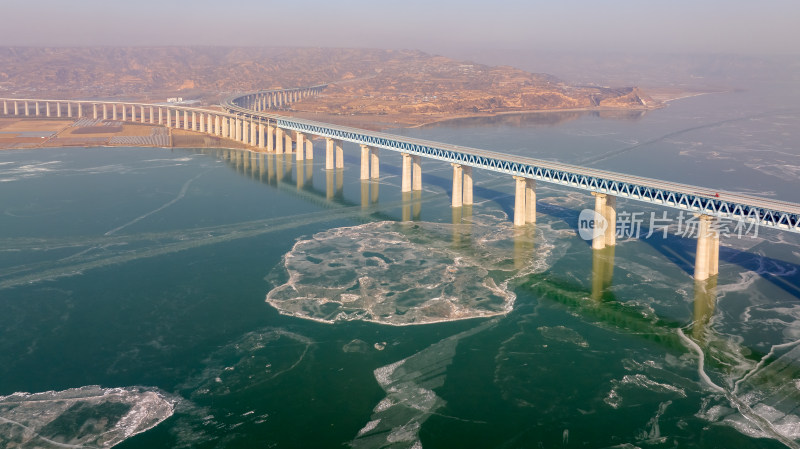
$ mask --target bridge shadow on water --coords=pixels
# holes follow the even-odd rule
[[[353,207],[360,205],[344,197],[342,186],[342,170],[337,170],[335,176],[339,177],[333,193],[315,188],[312,177],[319,169],[319,164],[315,165],[313,161],[296,161],[294,153],[286,153],[280,159],[283,168],[278,170],[276,162],[271,175],[267,175],[267,169],[256,160],[262,156],[276,158],[275,153],[251,153],[241,150],[231,150],[230,152],[218,151],[215,155],[237,172],[268,185],[296,193],[313,202],[324,206]],[[777,249],[762,241],[746,251],[727,246],[723,236],[719,252],[720,262],[735,265],[758,274],[762,278],[783,290],[794,298],[800,299],[800,263],[768,256],[755,252],[762,246],[772,251]],[[639,241],[648,245],[691,277],[694,270],[696,239],[668,233],[665,237],[660,229],[647,238],[649,227],[641,225],[639,229]],[[473,185],[473,195],[475,202],[492,201],[511,219],[514,206],[513,183],[509,180],[507,189],[499,190],[493,185],[502,183],[501,178]],[[539,199],[537,203],[537,214],[549,216],[564,221],[577,233],[579,210],[561,206]],[[452,177],[426,172],[423,165],[422,185],[436,187],[452,197]],[[400,219],[379,210],[377,199],[373,198],[370,203],[369,215],[376,219],[396,221]],[[403,171],[399,166],[391,164],[380,164],[381,174],[400,177]],[[345,166],[359,166],[361,157],[344,154]],[[587,207],[593,207],[592,197],[587,197]],[[297,173],[302,177],[302,182],[297,182]],[[331,189],[331,181],[329,177],[327,188]],[[585,241],[585,245],[591,245],[591,241]],[[741,238],[751,238],[746,234]]]

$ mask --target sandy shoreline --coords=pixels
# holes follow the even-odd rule
[[[75,125],[76,120],[50,119],[27,117],[0,117],[0,150],[71,146],[81,147],[96,146],[147,146],[158,147],[251,148],[242,143],[197,132],[172,129],[159,125],[115,122],[118,126],[104,129],[89,129]],[[405,114],[389,115],[339,116],[326,114],[306,113],[299,111],[287,115],[294,117],[377,131],[395,128],[418,128],[455,120],[487,118],[521,115],[532,115],[551,116],[558,122],[557,116],[561,115],[567,119],[587,113],[605,114],[609,116],[633,116],[665,107],[676,101],[716,93],[724,93],[729,91],[689,91],[682,89],[651,89],[651,96],[659,102],[656,106],[636,108],[611,108],[605,107],[539,110],[517,110],[486,113],[439,115],[426,117]],[[150,143],[145,137],[156,132],[157,127],[168,134],[168,145],[162,140]],[[134,138],[127,143],[115,143],[115,137]]]

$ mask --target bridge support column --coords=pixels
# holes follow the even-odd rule
[[[18,102],[16,101],[14,101],[14,115],[17,116],[19,115],[19,111]]]
[[[98,119],[98,109],[97,104],[93,104],[93,119],[96,120]],[[49,104],[48,106],[48,116],[49,114]]]
[[[452,162],[453,172],[452,197],[451,202],[451,207],[456,208],[463,206],[463,172],[462,165],[453,163]]]
[[[265,141],[265,126],[263,123],[259,123],[258,126],[258,148],[262,150],[266,148]]]
[[[293,150],[293,143],[292,136],[290,132],[285,132],[284,135],[284,148],[286,153],[291,153]],[[289,157],[287,160],[289,163],[291,160]]]
[[[214,132],[216,136],[220,136],[222,135],[221,126],[221,120],[220,116],[216,115],[214,119]]]
[[[369,163],[371,154],[371,150],[369,146],[365,145],[361,145],[361,165],[360,180],[368,180],[370,177]]]
[[[35,116],[40,116],[40,112],[39,103],[37,100],[34,104],[35,110]]]
[[[473,205],[473,184],[472,167],[467,166],[463,166],[462,169],[464,179],[463,180],[463,204],[469,206]]]
[[[526,194],[525,211],[526,223],[536,223],[536,192],[535,190],[536,182],[534,179],[526,178]]]
[[[83,117],[82,108],[82,103],[77,103],[78,113],[78,118],[82,118]]]
[[[695,281],[703,281],[718,274],[719,260],[719,232],[716,228],[716,223],[713,217],[706,215],[700,215],[698,222],[698,230],[696,256],[694,274]]]
[[[45,113],[46,117],[51,117],[50,106],[50,102],[45,102]]]
[[[333,170],[335,165],[334,150],[335,141],[331,138],[326,138],[326,146],[325,169],[328,170]]]
[[[196,113],[197,112],[193,111],[191,113],[191,130],[194,131],[196,130],[197,120]]]
[[[184,130],[188,130],[189,128],[189,115],[188,111],[184,110],[183,113],[183,128]]]
[[[107,120],[108,118],[107,104],[103,104],[102,106],[103,114],[103,120]]]
[[[252,146],[257,146],[256,139],[257,126],[254,120],[251,118],[249,122],[249,135],[250,133],[249,141],[249,145]]]
[[[284,129],[276,127],[275,130],[276,135],[275,136],[275,150],[276,154],[284,154]]]
[[[422,173],[421,168],[421,156],[417,155],[413,155],[412,158],[413,171],[412,178],[412,191],[422,191],[421,177]]]
[[[118,118],[117,111],[117,104],[113,104],[112,107],[112,118],[115,122]],[[58,114],[59,118],[61,114],[60,111],[60,105],[58,104],[57,103]]]
[[[343,142],[340,140],[334,140],[335,160],[335,169],[344,169],[343,146]]]
[[[379,179],[379,159],[378,148],[372,146],[370,149],[371,158],[370,156],[371,161],[370,178],[373,179]]]
[[[158,123],[159,125],[163,125],[164,124],[163,119],[163,108],[159,107],[158,110]]]
[[[525,206],[528,202],[527,198],[528,184],[527,179],[520,176],[514,176],[515,185],[514,194],[514,226],[525,226],[525,222],[527,221],[527,216],[525,213]]]
[[[169,108],[167,108],[166,111],[166,124],[167,128],[171,128],[173,127],[172,116],[172,110]]]
[[[266,129],[265,139],[266,141],[266,147],[268,152],[273,152],[274,150],[274,137],[273,132],[274,130],[272,126],[268,123],[267,122]]]
[[[296,135],[296,161],[304,160],[304,149],[306,137],[303,133],[298,132]]]
[[[614,246],[616,243],[616,196],[604,194],[602,193],[592,192],[592,195],[595,196],[595,213],[604,219],[606,224],[606,230],[602,233],[596,231],[593,237],[592,244],[592,249],[602,249],[608,246]]]
[[[149,123],[151,124],[155,124],[154,106],[150,106],[149,109]]]
[[[313,138],[314,137],[310,136],[306,139],[305,149],[306,153],[305,159],[308,160],[313,161],[314,156],[313,151]]]
[[[402,153],[402,177],[401,192],[411,192],[412,172],[413,172],[412,165],[412,156],[407,153]]]
[[[122,122],[127,121],[127,110],[126,105],[122,104],[119,106],[121,106]]]
[[[29,104],[27,101],[24,102],[25,116],[29,116],[30,115]]]
[[[8,102],[5,100],[3,100],[3,115],[7,116],[8,114]]]

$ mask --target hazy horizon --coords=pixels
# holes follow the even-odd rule
[[[8,21],[0,31],[0,45],[47,47],[82,46],[230,46],[325,47],[411,49],[444,55],[500,51],[657,53],[763,55],[797,55],[800,31],[796,26],[800,13],[800,3],[780,0],[764,3],[716,0],[699,3],[684,0],[660,4],[618,0],[600,3],[581,0],[558,2],[526,2],[511,0],[492,3],[468,1],[425,2],[414,0],[388,5],[355,0],[333,3],[305,0],[288,3],[237,0],[224,4],[205,0],[164,2],[145,0],[133,3],[103,2],[96,0],[67,3],[51,0],[32,3],[20,0],[6,0],[3,10]]]

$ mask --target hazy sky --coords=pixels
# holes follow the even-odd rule
[[[580,50],[593,51],[772,54],[800,54],[800,0],[556,0],[547,1],[498,0],[494,1],[452,0],[407,0],[390,2],[377,0],[285,0],[280,2],[260,0],[2,0],[0,7],[4,23],[0,30],[0,45],[66,46],[81,45],[230,45],[407,48],[442,53],[463,49]]]

